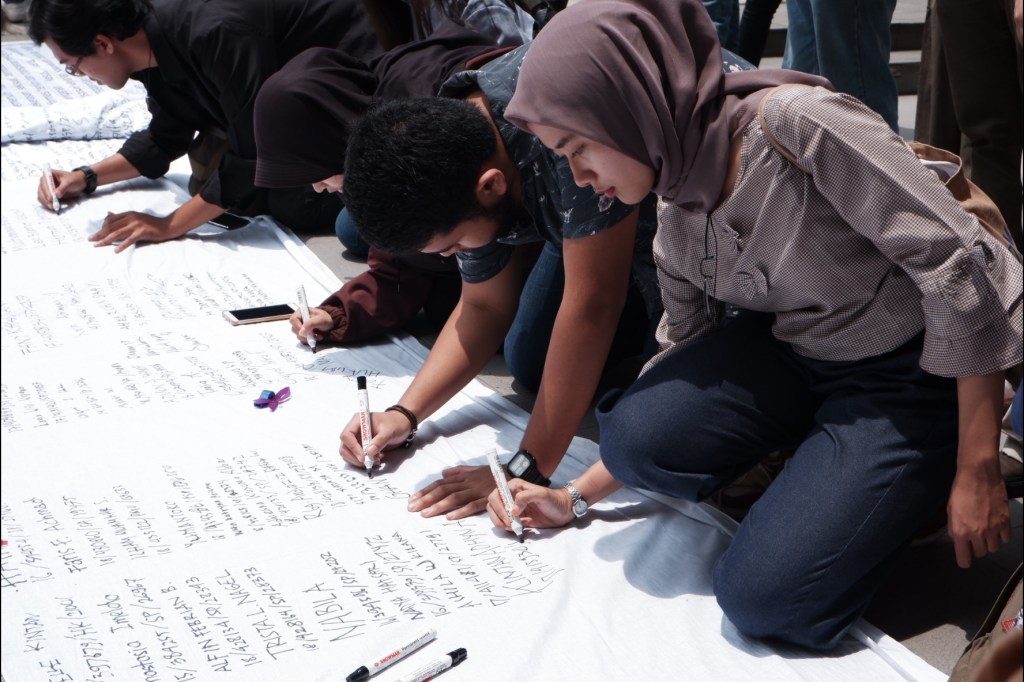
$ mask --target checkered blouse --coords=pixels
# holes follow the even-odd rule
[[[741,166],[732,194],[710,214],[693,214],[661,201],[655,251],[665,311],[657,334],[662,349],[646,367],[710,331],[715,323],[705,311],[705,296],[747,309],[775,313],[774,336],[810,358],[839,361],[854,360],[890,351],[925,330],[921,368],[943,377],[982,374],[1007,368],[1022,360],[1022,264],[984,230],[876,114],[852,97],[816,88],[790,88],[774,93],[765,108],[765,122],[782,145],[795,155],[807,174],[790,164],[769,142],[756,118],[743,131]]]

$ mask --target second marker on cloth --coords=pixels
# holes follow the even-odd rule
[[[467,657],[467,650],[464,648],[459,648],[441,657],[441,658],[398,680],[395,682],[425,682],[432,679],[443,672],[462,663]]]
[[[357,385],[359,401],[359,417],[361,438],[361,442],[364,458],[364,465],[370,478],[373,476],[374,458],[366,453],[371,443],[372,439],[369,404],[368,398],[366,377],[361,376],[357,378]]]

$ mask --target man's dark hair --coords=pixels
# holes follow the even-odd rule
[[[49,37],[60,49],[69,55],[88,56],[95,52],[93,41],[97,35],[105,35],[116,40],[123,40],[137,33],[146,18],[153,10],[151,0],[31,0],[28,32],[31,38],[38,46]]]
[[[376,106],[357,121],[351,132],[346,157],[344,187],[345,204],[364,239],[378,249],[394,253],[418,251],[434,237],[450,233],[460,221],[475,217],[483,211],[476,197],[476,184],[485,162],[493,156],[497,147],[495,132],[489,120],[476,106],[459,99],[435,98],[408,98],[393,100]]]

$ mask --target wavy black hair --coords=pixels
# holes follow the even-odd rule
[[[459,99],[435,98],[406,98],[389,101],[374,107],[356,122],[351,132],[346,156],[344,188],[345,204],[364,239],[378,249],[394,253],[418,251],[433,238],[450,233],[459,222],[476,216],[483,210],[476,197],[476,184],[486,162],[494,155],[497,148],[496,134],[490,121],[476,106]]]
[[[49,38],[67,55],[88,56],[96,52],[93,42],[97,35],[104,35],[116,40],[123,40],[137,33],[153,8],[151,0],[32,0],[29,12],[28,34],[37,45]]]

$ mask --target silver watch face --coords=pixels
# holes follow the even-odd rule
[[[507,466],[513,477],[521,477],[524,472],[529,468],[530,464],[528,457],[522,453],[517,453],[509,462]]]
[[[586,513],[588,509],[588,503],[583,499],[581,498],[574,501],[572,508],[575,516],[579,517]]]

